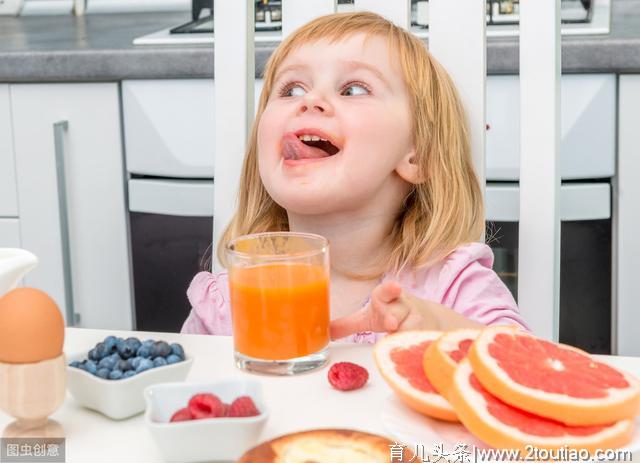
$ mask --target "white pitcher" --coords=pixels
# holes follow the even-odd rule
[[[14,248],[0,248],[0,297],[15,287],[25,274],[36,266],[38,262],[37,257],[30,252],[22,249]]]

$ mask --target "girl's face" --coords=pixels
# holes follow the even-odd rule
[[[413,155],[409,98],[395,54],[390,54],[386,39],[374,35],[365,42],[365,34],[355,34],[339,42],[332,43],[322,40],[305,44],[293,50],[283,61],[277,71],[273,88],[259,124],[257,137],[259,170],[263,183],[273,199],[290,213],[305,214],[324,214],[357,210],[373,204],[400,204],[409,190],[409,184],[403,177],[402,163],[406,164]]]

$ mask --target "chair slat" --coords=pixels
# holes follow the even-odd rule
[[[247,138],[254,116],[254,88],[255,74],[254,41],[254,0],[214,1],[214,19],[215,37],[214,52],[216,117],[215,122],[214,201],[213,250],[215,256],[215,245],[232,216],[236,206],[238,186]],[[218,263],[214,257],[214,267],[217,271]]]
[[[470,135],[474,166],[481,185],[485,185],[486,88],[486,21],[485,0],[466,1],[463,8],[459,2],[448,0],[429,0],[429,50],[446,69],[453,80],[459,93],[466,112]]]
[[[520,5],[520,136],[520,205],[518,275],[518,301],[521,312],[535,334],[557,341],[559,330],[559,292],[560,244],[559,193],[560,186],[559,153],[561,46],[560,29],[560,0],[521,0]]]
[[[292,32],[304,24],[319,16],[335,13],[337,5],[337,0],[282,0],[282,30],[283,38],[288,36]]]
[[[356,11],[365,10],[372,11],[388,19],[397,25],[407,29],[410,27],[411,21],[411,0],[355,0],[354,2]]]

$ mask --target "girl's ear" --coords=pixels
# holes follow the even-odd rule
[[[398,175],[406,181],[412,184],[416,184],[423,183],[425,180],[424,176],[420,174],[420,170],[417,162],[415,150],[411,149],[400,161],[396,167],[395,171],[396,171]]]

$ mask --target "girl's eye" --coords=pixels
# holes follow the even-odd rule
[[[282,97],[298,97],[304,95],[305,91],[304,88],[297,84],[291,84],[285,86],[280,93]]]
[[[341,94],[345,96],[353,96],[366,95],[370,93],[369,89],[363,84],[353,83],[346,86],[343,90]]]

